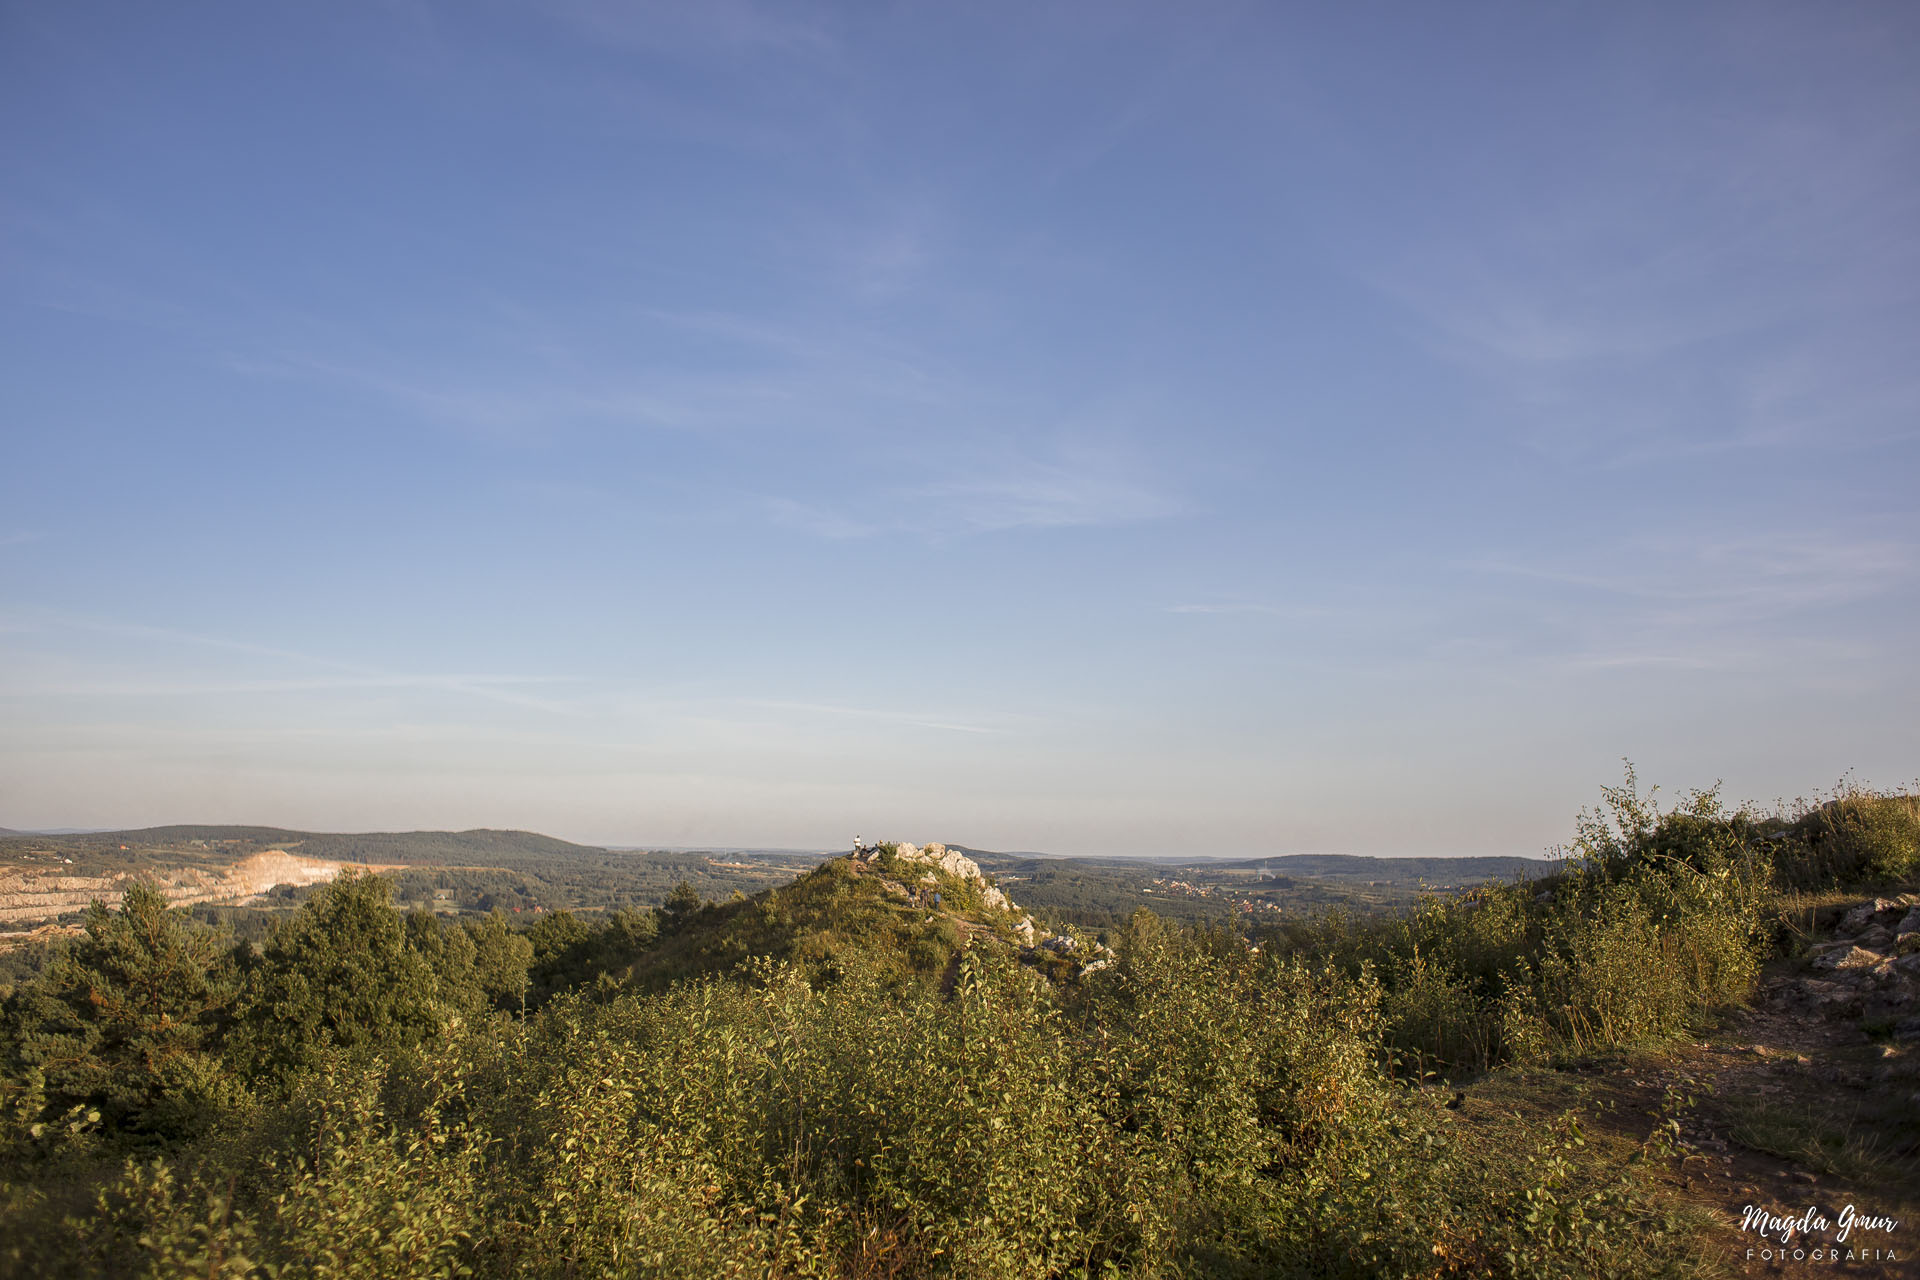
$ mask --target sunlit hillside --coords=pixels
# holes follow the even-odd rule
[[[1735,1270],[1710,1217],[1772,1177],[1908,1212],[1920,1193],[1920,1114],[1894,1100],[1920,1087],[1920,802],[1858,791],[1778,815],[1726,809],[1709,793],[1662,811],[1629,784],[1577,823],[1567,859],[1551,875],[1432,895],[1407,910],[1265,921],[1244,912],[1184,927],[1143,909],[1106,931],[1045,924],[957,849],[884,843],[828,860],[787,883],[715,903],[684,884],[657,909],[460,916],[396,903],[388,878],[348,869],[246,942],[135,884],[17,982],[0,1017],[0,1258],[18,1275],[413,1275],[1478,1276],[1705,1275]],[[1837,1108],[1818,1082],[1871,1082],[1877,1110]]]

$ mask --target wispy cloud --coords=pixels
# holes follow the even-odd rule
[[[432,360],[395,361],[352,334],[289,332],[279,341],[226,350],[222,364],[248,377],[328,385],[387,401],[418,421],[510,441],[534,441],[585,428],[640,428],[695,433],[862,434],[888,422],[915,422],[963,398],[957,378],[931,372],[910,345],[860,324],[746,316],[715,310],[614,309],[587,322],[551,318],[527,306],[494,298],[480,321],[446,336],[447,348]],[[658,352],[654,359],[635,361],[634,350]]]
[[[0,697],[16,698],[57,697],[187,697],[297,693],[375,689],[403,689],[495,694],[518,686],[569,683],[565,678],[451,674],[380,675],[204,681],[159,681],[141,680],[0,684]],[[538,699],[506,699],[522,705],[559,709]]]
[[[776,524],[811,536],[833,540],[840,540],[867,537],[883,531],[884,525],[853,517],[826,506],[784,498],[772,498],[763,500],[768,517]]]
[[[581,370],[564,376],[522,365],[505,373],[442,379],[417,371],[402,373],[317,355],[288,353],[275,357],[232,360],[235,370],[262,377],[287,377],[341,384],[394,401],[427,419],[505,439],[535,439],[584,424],[613,424],[689,431],[763,424],[789,413],[797,401],[792,379],[764,375],[720,374],[705,375],[663,370],[654,375],[628,373],[617,379]]]
[[[1819,608],[1906,590],[1920,569],[1920,547],[1897,538],[1784,533],[1731,539],[1644,539],[1607,550],[1606,561],[1644,566],[1630,573],[1572,565],[1548,565],[1494,560],[1461,562],[1456,567],[1467,571],[1553,583],[1651,603],[1735,610],[1744,617]]]
[[[0,696],[188,696],[200,694],[291,693],[332,689],[373,688],[437,690],[558,715],[580,715],[578,707],[519,691],[525,686],[569,683],[563,677],[403,672],[335,659],[291,649],[170,628],[62,615],[44,615],[19,620],[7,629],[16,634],[45,630],[64,630],[193,647],[287,662],[326,673],[201,680],[103,679],[89,678],[0,686]]]
[[[1506,658],[1580,670],[1813,670],[1825,664],[1863,660],[1879,641],[1835,627],[1835,620],[1869,603],[1911,600],[1920,571],[1920,547],[1906,540],[1836,530],[1722,539],[1644,538],[1601,548],[1558,562],[1482,561],[1456,564],[1465,573],[1517,583],[1515,592],[1468,596],[1472,611],[1503,619],[1508,634]]]
[[[1474,377],[1504,412],[1510,432],[1532,449],[1570,462],[1619,467],[1784,447],[1868,448],[1910,435],[1920,402],[1909,337],[1920,308],[1920,251],[1908,229],[1920,214],[1912,174],[1914,116],[1920,97],[1912,76],[1853,76],[1822,111],[1810,112],[1792,95],[1743,101],[1743,109],[1697,111],[1654,133],[1623,133],[1540,184],[1461,194],[1443,236],[1413,225],[1356,272],[1413,320],[1418,340]],[[1856,65],[1860,51],[1836,52],[1850,36],[1831,24],[1758,22],[1717,47],[1756,82],[1803,83],[1811,64]]]
[[[1215,602],[1211,603],[1188,603],[1166,606],[1162,612],[1190,615],[1259,616],[1303,621],[1331,617],[1335,611],[1326,608],[1314,606],[1285,607],[1262,603],[1242,602]]]
[[[5,534],[0,534],[0,548],[9,548],[27,545],[44,540],[45,534],[35,531],[22,531]]]
[[[1697,655],[1621,652],[1617,653],[1597,652],[1567,654],[1559,661],[1568,667],[1600,669],[1663,668],[1702,671],[1725,665],[1727,655],[1721,654],[1712,659]]]
[[[934,513],[934,522],[945,530],[984,533],[1024,528],[1051,528],[1123,524],[1166,516],[1176,511],[1176,503],[1167,495],[1123,474],[1071,465],[1027,463],[1000,474],[941,481],[909,488],[903,496],[908,504],[922,504]]]
[[[867,459],[830,499],[778,496],[753,499],[765,518],[783,527],[831,540],[898,534],[939,539],[985,535],[1010,531],[1121,525],[1173,515],[1179,508],[1172,495],[1136,476],[1133,467],[1118,455],[1083,447],[1062,452],[1062,461],[1045,462],[1017,454],[959,464],[945,458],[915,456],[910,449],[887,461],[890,470],[909,472],[947,470],[958,474],[935,480],[898,479],[875,472]]]
[[[779,711],[869,721],[972,734],[991,734],[1003,731],[989,726],[930,714],[822,703],[782,700],[742,699],[740,705]]]

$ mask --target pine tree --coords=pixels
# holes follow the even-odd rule
[[[408,928],[391,904],[388,884],[378,877],[346,873],[327,886],[273,932],[252,975],[233,1040],[233,1057],[248,1073],[282,1078],[317,1064],[332,1050],[362,1061],[405,1053],[470,1011],[471,1002],[445,983],[433,960],[458,966],[444,951],[430,958],[419,947],[433,947],[421,929],[411,944]],[[471,970],[471,942],[467,942],[467,968]]]
[[[84,933],[47,970],[8,1001],[0,1036],[14,1112],[38,1138],[51,1126],[78,1132],[95,1124],[136,1137],[175,1138],[200,1131],[245,1093],[222,1068],[218,1043],[232,1013],[239,983],[224,937],[171,909],[159,889],[137,884],[127,889],[118,912],[97,901],[89,909]]]
[[[703,904],[698,892],[689,882],[682,880],[668,896],[661,909],[661,932],[671,935],[679,932],[697,916]]]

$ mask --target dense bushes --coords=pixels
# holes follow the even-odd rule
[[[1920,797],[1874,792],[1856,787],[1845,787],[1833,800],[1811,807],[1784,830],[1775,833],[1783,879],[1795,887],[1805,888],[1858,880],[1886,882],[1908,879],[1920,873]]]
[[[427,913],[402,918],[391,907],[387,883],[373,876],[343,876],[272,934],[251,973],[248,996],[229,1047],[236,1065],[248,1076],[280,1079],[317,1067],[331,1055],[362,1062],[406,1053],[458,1020],[475,1016],[485,1006],[473,940],[460,928],[447,929]]]
[[[214,933],[190,923],[155,890],[138,885],[127,892],[118,913],[95,902],[81,937],[9,1002],[0,1035],[5,1072],[0,1091],[8,1126],[0,1141],[17,1145],[105,1130],[133,1143],[191,1136],[205,1130],[245,1092],[217,1058],[217,1047],[240,991],[239,975]]]
[[[1670,1037],[1715,1009],[1743,998],[1769,946],[1773,895],[1784,889],[1889,883],[1920,871],[1920,800],[1844,787],[1836,796],[1774,817],[1722,806],[1716,791],[1694,792],[1666,811],[1638,790],[1630,767],[1623,786],[1603,789],[1603,807],[1580,815],[1561,871],[1552,877],[1430,899],[1406,916],[1385,921],[1334,920],[1275,940],[1356,975],[1368,969],[1382,981],[1386,1039],[1413,1069],[1483,1068]]]
[[[1147,918],[1125,935],[1122,964],[1066,999],[1030,972],[1002,960],[971,960],[952,998],[852,971],[821,987],[790,963],[600,1002],[562,997],[533,1019],[443,1035],[384,1068],[331,1053],[280,1102],[160,1163],[127,1162],[79,1212],[17,1187],[10,1210],[12,1263],[41,1275],[92,1275],[503,1276],[949,1275],[975,1277],[1513,1274],[1586,1275],[1607,1249],[1605,1221],[1632,1208],[1621,1186],[1570,1191],[1563,1173],[1512,1180],[1461,1145],[1438,1104],[1385,1078],[1375,1065],[1375,992],[1282,959],[1168,932]]]
[[[379,879],[344,878],[319,893],[258,950],[228,945],[143,889],[90,915],[87,935],[7,1002],[0,1030],[6,1070],[0,1153],[0,1271],[53,1276],[956,1276],[1572,1276],[1680,1269],[1636,1179],[1569,1158],[1581,1136],[1513,1120],[1497,1146],[1475,1144],[1425,1075],[1595,1050],[1681,1031],[1713,1005],[1740,998],[1763,952],[1770,887],[1840,866],[1867,877],[1905,866],[1914,810],[1900,798],[1857,797],[1776,819],[1724,811],[1710,792],[1660,812],[1629,781],[1581,823],[1562,872],[1549,879],[1434,900],[1392,922],[1339,921],[1262,938],[1174,928],[1144,912],[1113,935],[1118,962],[1086,977],[1053,982],[997,944],[899,905],[877,882],[831,866],[776,895],[714,907],[682,893],[667,914],[621,913],[595,925],[559,912],[521,932],[498,917],[460,927],[394,910]]]
[[[1606,789],[1603,810],[1582,814],[1562,872],[1543,880],[1488,887],[1429,901],[1405,917],[1382,922],[1339,922],[1290,943],[1352,972],[1375,971],[1383,984],[1386,1037],[1413,1070],[1490,1067],[1676,1035],[1708,1011],[1743,997],[1764,953],[1772,862],[1750,813],[1724,810],[1713,792],[1695,793],[1664,814],[1636,792],[1630,771],[1625,787]]]
[[[396,1062],[460,1025],[481,1021],[489,1008],[517,1008],[527,987],[532,944],[495,917],[450,927],[423,913],[403,917],[393,909],[384,880],[347,874],[323,889],[277,927],[257,954],[171,908],[159,891],[138,884],[128,889],[118,912],[95,903],[82,937],[0,1007],[0,1144],[0,1152],[95,1141],[117,1151],[201,1132],[259,1091],[274,1095],[327,1063]]]

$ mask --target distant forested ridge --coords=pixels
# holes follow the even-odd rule
[[[1559,865],[1549,860],[1513,857],[1391,858],[1339,855],[1285,855],[1245,860],[1110,858],[1063,858],[966,850],[974,858],[1018,888],[1022,901],[1046,918],[1092,926],[1118,926],[1144,905],[1167,919],[1193,924],[1251,915],[1267,919],[1345,911],[1370,914],[1407,908],[1431,887],[1446,890],[1547,875]]]
[[[1546,875],[1560,868],[1554,860],[1510,856],[1404,857],[1322,854],[1295,854],[1242,860],[1225,863],[1221,868],[1302,876],[1377,879],[1398,883],[1419,882],[1450,885]]]
[[[375,868],[392,882],[397,901],[437,911],[475,912],[614,911],[659,905],[683,881],[710,898],[765,889],[816,863],[821,855],[765,854],[715,858],[696,853],[615,851],[521,831],[490,830],[339,834],[244,826],[179,825],[122,831],[0,838],[0,903],[0,917],[17,929],[52,920],[78,921],[90,895],[116,897],[127,880],[140,879],[232,922],[297,906],[312,892],[312,884],[342,866]],[[269,869],[233,877],[263,855],[281,852],[317,865],[274,889]],[[36,913],[30,905],[42,897],[47,905]]]
[[[0,837],[0,901],[0,925],[17,929],[60,919],[77,924],[90,896],[117,896],[128,878],[145,878],[178,900],[205,905],[204,914],[256,936],[265,924],[252,916],[291,909],[310,895],[318,870],[274,888],[257,874],[242,876],[223,891],[218,878],[246,859],[277,850],[316,863],[373,868],[392,882],[397,902],[440,912],[615,911],[658,906],[683,881],[709,899],[759,892],[819,863],[827,854],[772,850],[682,851],[612,850],[515,830],[324,833],[255,826],[173,825],[111,832]],[[1552,864],[1526,859],[1377,859],[1298,855],[1246,861],[1186,863],[1114,858],[1061,858],[981,852],[982,864],[1021,883],[1028,906],[1050,921],[1105,927],[1121,925],[1142,905],[1178,922],[1197,923],[1252,910],[1301,914],[1336,909],[1367,912],[1404,907],[1428,884],[1456,887],[1533,873]],[[38,893],[46,899],[43,911],[28,909]]]
[[[113,853],[160,849],[180,851],[207,850],[229,855],[273,849],[296,850],[307,856],[335,861],[370,863],[479,863],[501,865],[533,858],[572,858],[607,851],[525,831],[480,829],[457,832],[434,831],[357,833],[327,833],[254,826],[224,825],[171,825],[158,827],[61,835],[31,835],[14,832],[0,833],[12,843],[57,849],[69,855],[104,857]]]

